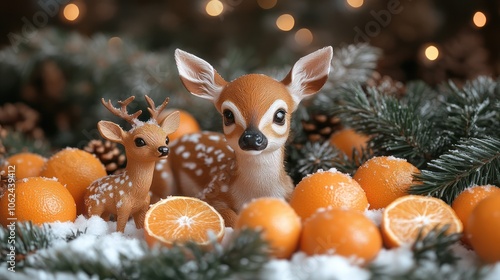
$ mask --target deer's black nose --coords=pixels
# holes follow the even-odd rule
[[[160,157],[161,157],[165,156],[169,154],[169,148],[166,146],[160,146],[158,149],[158,150],[160,153]]]
[[[244,131],[244,132],[239,139],[239,145],[242,150],[252,150],[259,151],[264,150],[267,146],[268,142],[266,137],[262,134],[262,132],[255,128],[249,127],[248,129]]]

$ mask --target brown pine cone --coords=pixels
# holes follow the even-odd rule
[[[7,189],[8,187],[7,177],[5,173],[5,171],[0,169],[0,198],[1,198]],[[2,167],[1,164],[0,167]]]
[[[106,169],[108,175],[113,174],[119,170],[125,167],[126,163],[126,157],[123,153],[118,147],[116,143],[106,140],[92,140],[82,149],[93,154],[102,162]]]
[[[388,95],[392,95],[399,98],[405,95],[406,89],[405,85],[401,82],[393,79],[386,75],[381,75],[378,71],[374,71],[371,78],[367,80],[367,87],[375,87],[380,93]]]
[[[0,107],[0,125],[5,129],[20,133],[36,140],[44,139],[44,134],[42,129],[38,126],[40,118],[39,113],[35,110],[23,103],[7,103]]]
[[[309,120],[302,120],[302,126],[309,140],[313,142],[322,141],[329,139],[330,135],[334,132],[342,128],[342,125],[339,118],[335,116],[329,116],[325,114],[313,114]]]

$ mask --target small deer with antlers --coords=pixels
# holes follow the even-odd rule
[[[244,204],[255,198],[266,196],[288,198],[293,190],[293,182],[284,169],[285,144],[289,135],[291,114],[295,110],[302,99],[319,91],[328,79],[333,52],[331,47],[327,47],[310,54],[297,61],[289,73],[281,82],[264,75],[256,74],[245,75],[227,83],[208,62],[181,50],[176,50],[175,57],[181,80],[188,91],[197,96],[210,100],[223,117],[223,134],[207,132],[185,135],[171,144],[172,152],[168,160],[172,169],[175,185],[173,189],[182,195],[197,196],[208,202],[221,213],[227,226],[233,226],[237,214]],[[155,177],[161,177],[158,173]]]
[[[148,110],[151,117],[148,122],[142,122],[138,118],[142,111],[138,111],[133,114],[128,113],[126,107],[136,98],[132,96],[124,101],[119,101],[121,109],[115,108],[109,99],[107,104],[104,99],[101,100],[103,105],[115,115],[125,120],[132,125],[132,129],[125,131],[117,124],[107,121],[99,121],[98,126],[99,132],[105,139],[122,144],[125,148],[127,159],[127,166],[121,174],[107,176],[96,180],[88,187],[85,196],[85,204],[88,216],[98,215],[107,220],[112,213],[117,219],[117,231],[123,232],[129,217],[133,217],[137,228],[142,228],[145,216],[150,204],[150,197],[149,193],[156,161],[166,158],[169,153],[169,142],[168,135],[176,130],[179,125],[179,114],[178,110],[162,118],[158,117],[168,102],[168,98],[156,108],[152,99],[145,95],[149,107]]]

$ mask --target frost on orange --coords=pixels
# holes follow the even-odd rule
[[[41,177],[31,177],[17,181],[12,193],[7,190],[0,199],[0,221],[2,225],[6,226],[9,222],[8,218],[17,218],[17,222],[27,221],[31,221],[35,224],[39,225],[46,223],[59,221],[61,222],[74,221],[76,217],[76,207],[74,199],[66,188],[60,183],[55,180]],[[15,198],[15,202],[8,200],[13,198]],[[8,204],[14,203],[14,206]]]
[[[296,251],[301,230],[301,222],[300,218],[289,204],[283,200],[278,198],[263,197],[253,200],[244,206],[238,216],[235,228],[240,229],[248,228],[262,230],[262,238],[268,242],[271,249],[271,254],[278,258],[288,258]]]
[[[379,209],[384,208],[391,202],[400,197],[408,194],[408,190],[410,186],[417,183],[413,178],[413,175],[419,173],[418,169],[410,163],[405,160],[391,156],[380,156],[371,158],[359,167],[353,177],[361,186],[365,192],[371,209]]]
[[[196,198],[179,196],[171,196],[158,202],[151,207],[146,214],[144,228],[146,242],[151,246],[153,246],[158,243],[170,246],[176,243],[194,242],[200,245],[204,245],[208,246],[214,237],[218,241],[222,240],[225,230],[224,221],[221,215],[211,206],[205,202]]]
[[[353,210],[330,209],[318,212],[304,222],[304,226],[300,242],[300,249],[308,255],[321,254],[337,254],[349,258],[353,257],[358,260],[363,264],[374,259],[382,248],[382,238],[378,227],[368,218],[361,213]]]
[[[470,215],[467,225],[467,232],[469,241],[479,257],[486,263],[493,263],[500,262],[500,201],[500,194],[495,193],[480,201]]]
[[[301,218],[303,221],[322,208],[327,208],[350,209],[362,212],[368,208],[368,202],[365,193],[359,184],[348,175],[333,169],[326,171],[319,171],[304,178],[298,183],[291,196],[290,204]]]
[[[479,202],[493,194],[500,194],[500,188],[492,185],[485,185],[483,186],[474,186],[466,189],[459,194],[454,200],[452,204],[452,207],[461,221],[463,225],[464,231],[464,236],[462,239],[466,244],[471,245],[468,239],[467,226],[469,217],[473,210]]]
[[[391,248],[413,243],[416,239],[420,231],[425,235],[434,228],[449,225],[447,232],[448,234],[455,233],[461,233],[463,228],[461,221],[456,215],[453,209],[441,199],[428,196],[408,195],[399,198],[394,201],[385,208],[382,215],[381,229],[384,240],[386,246]]]

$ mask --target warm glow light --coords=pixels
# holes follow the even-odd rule
[[[473,24],[480,28],[484,26],[486,26],[485,25],[487,21],[486,15],[482,12],[478,11],[474,14],[473,19]]]
[[[299,29],[295,34],[295,41],[301,46],[307,46],[311,44],[313,40],[313,36],[312,32],[309,29],[305,28],[301,28],[303,29]]]
[[[279,16],[277,20],[276,19],[276,24],[279,29],[283,31],[289,31],[292,29],[293,29],[295,22],[294,17],[289,14],[284,14],[280,16]]]
[[[436,60],[439,56],[439,51],[437,47],[433,45],[431,45],[427,47],[424,52],[425,56],[428,60],[432,61]]]
[[[78,6],[75,4],[69,4],[65,6],[63,12],[64,18],[69,21],[73,21],[77,19],[78,18],[80,14],[80,10]]]
[[[222,2],[218,0],[210,0],[207,4],[205,9],[206,9],[207,14],[214,17],[220,15],[223,11],[224,10],[224,6]]]
[[[362,6],[364,4],[364,0],[347,0],[347,4],[352,7],[354,8],[358,8]]]
[[[121,38],[117,37],[113,37],[108,40],[108,47],[115,49],[116,49],[120,48],[123,42]]]
[[[258,5],[262,8],[265,9],[270,9],[274,7],[277,3],[277,0],[257,0]]]

